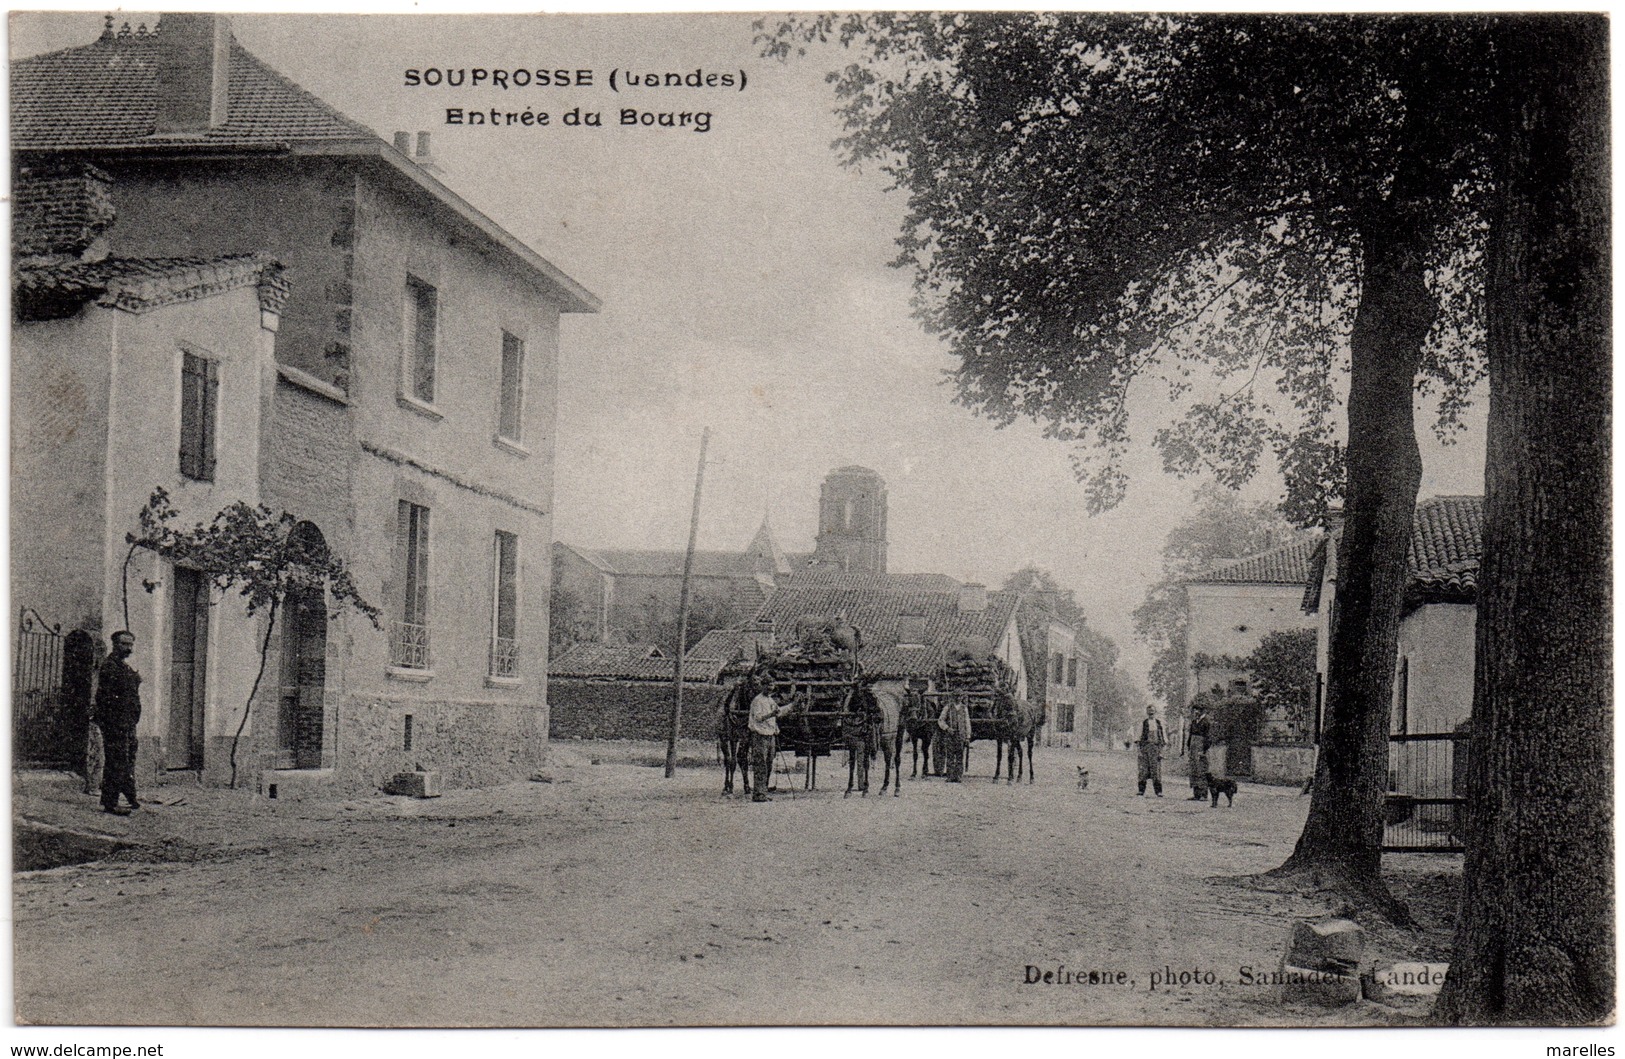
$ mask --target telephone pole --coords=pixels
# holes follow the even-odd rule
[[[689,608],[691,578],[707,449],[710,431],[706,426],[702,435],[687,548],[685,555],[679,605],[678,637],[675,666],[674,695],[671,713],[664,776],[669,779],[674,776],[676,763],[676,745],[680,726],[684,688],[684,668]]]

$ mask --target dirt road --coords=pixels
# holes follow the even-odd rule
[[[137,842],[113,860],[16,874],[15,882],[15,1017],[24,1023],[308,1025],[1039,1024],[1315,1024],[1388,1021],[1364,1003],[1335,1014],[1280,1007],[1271,989],[1245,979],[1275,969],[1292,918],[1325,914],[1324,906],[1225,882],[1281,863],[1299,831],[1308,801],[1294,790],[1245,785],[1232,810],[1189,801],[1175,779],[1163,799],[1135,797],[1129,756],[1040,750],[1037,784],[1010,786],[987,779],[991,754],[979,747],[978,773],[962,785],[904,780],[902,797],[841,798],[846,770],[823,766],[819,793],[782,790],[770,805],[723,798],[717,769],[685,769],[669,782],[654,768],[610,763],[553,769],[553,780],[415,801],[383,797],[343,803],[295,804],[189,787],[157,788],[154,806],[125,819],[105,816],[62,775],[24,774],[13,804],[17,817]],[[1044,984],[1071,971],[1085,974],[1084,984]],[[1077,764],[1092,769],[1089,790],[1077,789]]]

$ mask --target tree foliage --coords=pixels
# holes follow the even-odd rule
[[[1314,702],[1317,634],[1313,628],[1273,632],[1266,635],[1245,662],[1254,695],[1262,706],[1287,711],[1303,728],[1308,728],[1309,712]]]
[[[125,536],[131,551],[145,549],[178,566],[196,570],[208,578],[213,590],[223,594],[236,592],[250,617],[264,611],[268,617],[260,648],[260,664],[232,743],[230,784],[236,786],[238,746],[267,665],[271,639],[280,609],[292,592],[324,592],[334,616],[347,609],[357,611],[378,629],[381,612],[362,597],[342,559],[332,553],[320,535],[300,531],[300,521],[287,512],[276,514],[266,507],[238,501],[218,512],[211,521],[184,528],[177,525],[179,514],[165,489],[158,487],[137,515],[138,531]],[[149,581],[144,585],[149,592],[157,587]]]
[[[784,18],[760,34],[766,53],[783,56],[832,39],[864,54],[831,76],[848,134],[836,145],[849,163],[878,165],[909,198],[896,264],[914,270],[919,318],[961,359],[952,375],[959,402],[1001,423],[1032,417],[1054,438],[1072,442],[1094,506],[1112,505],[1126,486],[1121,460],[1131,445],[1129,387],[1155,380],[1184,412],[1153,435],[1169,468],[1207,471],[1232,486],[1250,479],[1271,457],[1287,481],[1289,511],[1299,524],[1313,523],[1343,475],[1338,392],[1361,290],[1361,240],[1405,179],[1410,223],[1425,245],[1427,279],[1439,307],[1421,356],[1422,384],[1438,395],[1441,429],[1449,430],[1481,376],[1482,153],[1458,132],[1485,111],[1484,84],[1445,58],[1473,28],[1460,19],[906,13]]]

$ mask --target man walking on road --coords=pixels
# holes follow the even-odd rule
[[[1148,706],[1141,727],[1138,742],[1138,794],[1143,797],[1148,778],[1153,782],[1156,796],[1162,798],[1161,759],[1163,750],[1167,742],[1166,734],[1163,723],[1156,715],[1154,706]]]
[[[94,707],[94,719],[103,735],[105,761],[101,791],[102,808],[105,812],[123,815],[141,806],[136,796],[134,770],[138,743],[136,729],[141,710],[139,689],[142,677],[125,660],[132,654],[135,638],[130,632],[121,630],[111,636],[111,651],[100,667]],[[123,809],[117,805],[120,794],[128,800],[129,809]]]

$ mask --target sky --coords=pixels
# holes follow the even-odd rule
[[[594,547],[681,548],[686,538],[701,431],[712,429],[697,540],[702,549],[741,549],[766,516],[785,551],[811,551],[820,481],[834,467],[861,463],[887,482],[891,570],[930,571],[994,585],[1028,562],[1046,568],[1075,593],[1092,625],[1115,639],[1131,674],[1143,681],[1150,655],[1132,634],[1131,612],[1157,577],[1166,532],[1187,515],[1196,483],[1166,477],[1148,443],[1130,455],[1131,490],[1119,509],[1091,518],[1074,477],[1070,449],[1023,422],[1002,430],[954,405],[943,375],[956,361],[910,314],[911,274],[890,267],[905,202],[878,172],[844,168],[831,144],[842,133],[824,74],[851,59],[834,50],[784,62],[759,58],[749,15],[307,16],[236,14],[231,28],[245,47],[327,102],[382,134],[427,131],[446,184],[600,297],[601,313],[566,316],[561,336],[555,506],[557,539]],[[1483,492],[1482,400],[1463,439],[1442,448],[1418,418],[1425,470],[1421,495]],[[510,89],[410,86],[407,69],[593,70],[593,84]],[[12,56],[90,42],[101,31],[100,13],[12,14]],[[631,89],[624,72],[728,74],[745,87]],[[447,109],[549,112],[547,127],[447,125]],[[709,129],[621,126],[620,110],[710,114]],[[603,114],[602,127],[563,124],[572,109]],[[1149,439],[1157,409],[1144,399],[1135,436]],[[1248,489],[1254,500],[1274,499],[1280,482],[1264,478]],[[119,21],[156,23],[156,15],[125,12]]]

